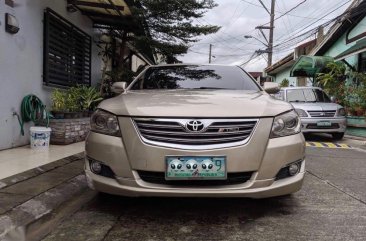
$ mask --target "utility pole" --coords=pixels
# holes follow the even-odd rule
[[[256,29],[259,29],[265,40],[267,41],[268,45],[266,45],[267,47],[267,49],[263,51],[259,51],[258,49],[258,52],[262,53],[266,52],[268,55],[268,60],[267,65],[270,66],[272,65],[273,47],[273,41],[274,27],[275,7],[275,0],[271,0],[271,9],[269,10],[262,1],[263,0],[258,0],[266,11],[267,11],[270,16],[270,19],[269,26],[257,26]],[[263,29],[268,29],[269,31],[269,39],[267,40],[266,36],[263,31]]]
[[[268,54],[268,66],[270,66],[272,65],[273,47],[273,43],[274,25],[274,20],[275,0],[272,0],[271,3],[270,23],[269,35]]]
[[[212,51],[212,44],[210,44],[209,47],[209,63],[211,63]]]

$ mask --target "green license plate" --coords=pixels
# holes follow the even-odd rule
[[[331,126],[331,122],[329,121],[319,121],[321,122],[317,122],[317,126],[322,127],[330,127]]]
[[[208,180],[206,179],[212,180],[225,179],[227,178],[226,171],[226,157],[222,156],[170,156],[166,158],[166,180]]]

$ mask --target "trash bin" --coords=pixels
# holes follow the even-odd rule
[[[50,140],[51,128],[43,127],[30,127],[30,138],[31,148],[34,149],[48,149],[49,147]]]

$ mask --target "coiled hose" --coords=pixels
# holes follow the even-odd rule
[[[21,133],[24,137],[24,123],[31,121],[37,125],[38,124],[42,123],[43,124],[45,120],[47,128],[49,124],[50,113],[46,111],[46,107],[43,103],[37,96],[31,94],[24,97],[21,104],[21,117],[19,117],[19,115],[15,113],[15,115],[17,115],[20,127],[21,127]]]

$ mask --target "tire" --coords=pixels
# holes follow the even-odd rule
[[[332,133],[333,139],[338,140],[339,140],[343,139],[345,133]]]

